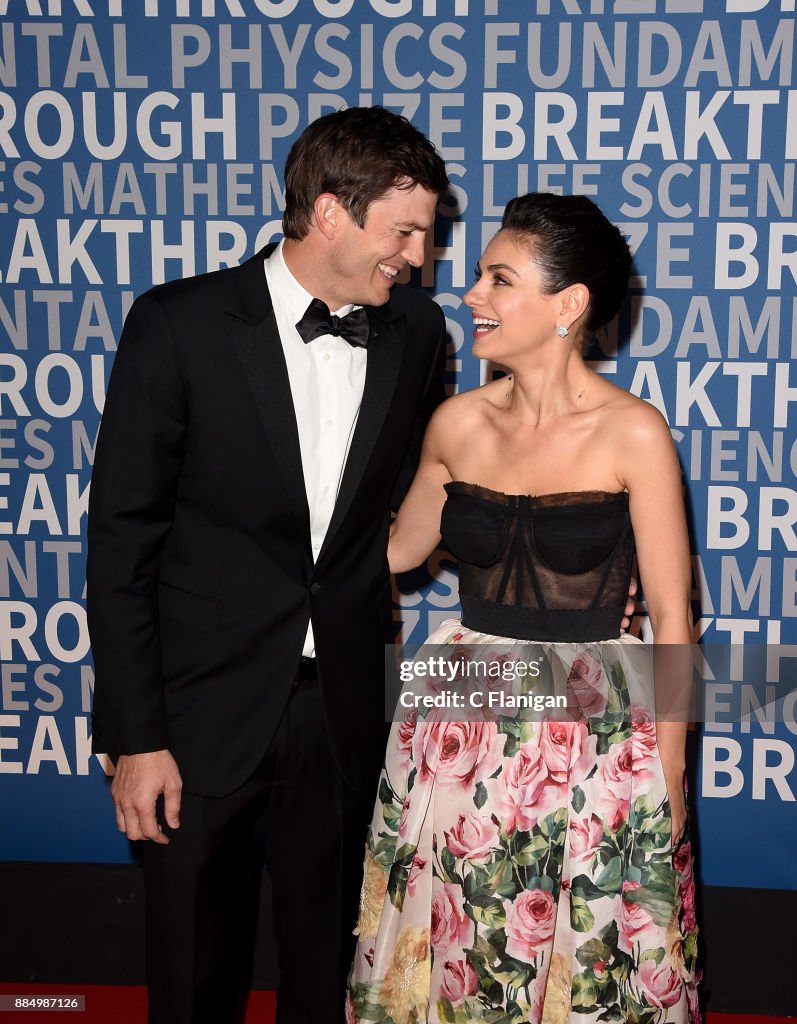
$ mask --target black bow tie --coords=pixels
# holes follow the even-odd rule
[[[331,313],[326,303],[318,299],[313,299],[301,319],[296,325],[296,329],[306,344],[319,337],[329,335],[342,337],[352,346],[366,347],[369,339],[369,323],[365,308],[360,308],[352,311],[344,317],[339,317]]]

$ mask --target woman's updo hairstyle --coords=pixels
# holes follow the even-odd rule
[[[585,196],[530,193],[512,199],[506,206],[501,229],[515,233],[521,245],[528,249],[541,269],[544,294],[554,294],[577,282],[586,285],[590,294],[590,302],[584,318],[586,334],[592,334],[610,321],[616,314],[626,294],[632,263],[632,258],[627,242],[617,227],[608,220],[595,203]]]

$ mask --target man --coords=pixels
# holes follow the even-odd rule
[[[93,744],[117,761],[112,791],[118,826],[131,840],[143,839],[150,1022],[223,1022],[241,1019],[250,973],[262,852],[255,841],[259,822],[266,821],[266,864],[272,876],[280,974],[278,1024],[335,1022],[341,1015],[364,839],[384,744],[383,643],[390,639],[391,597],[385,553],[389,512],[411,479],[426,420],[442,396],[445,319],[431,300],[394,282],[406,265],[420,266],[439,195],[448,186],[444,166],[432,145],[405,119],[378,108],[353,108],[320,118],[296,141],[286,164],[285,240],[236,268],[156,287],[135,302],[126,321],[112,374],[96,454],[89,515],[88,608],[96,671]]]

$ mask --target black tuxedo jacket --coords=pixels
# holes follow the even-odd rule
[[[239,267],[156,287],[135,302],[126,321],[111,376],[95,458],[89,507],[88,614],[95,664],[93,749],[115,755],[169,748],[175,756],[187,790],[211,796],[229,793],[249,776],[262,758],[288,699],[309,621],[312,617],[323,700],[334,751],[344,778],[358,788],[373,785],[384,750],[384,643],[391,639],[392,602],[386,555],[389,509],[410,483],[428,416],[441,399],[445,338],[443,314],[430,298],[396,284],[387,305],[367,309],[372,328],[363,398],[331,523],[314,564],[296,421],[285,363],[263,268],[266,249]]]

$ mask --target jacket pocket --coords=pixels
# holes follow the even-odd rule
[[[217,628],[221,612],[221,606],[218,602],[190,593],[160,581],[158,589],[159,612],[163,616],[206,633],[213,633]]]

